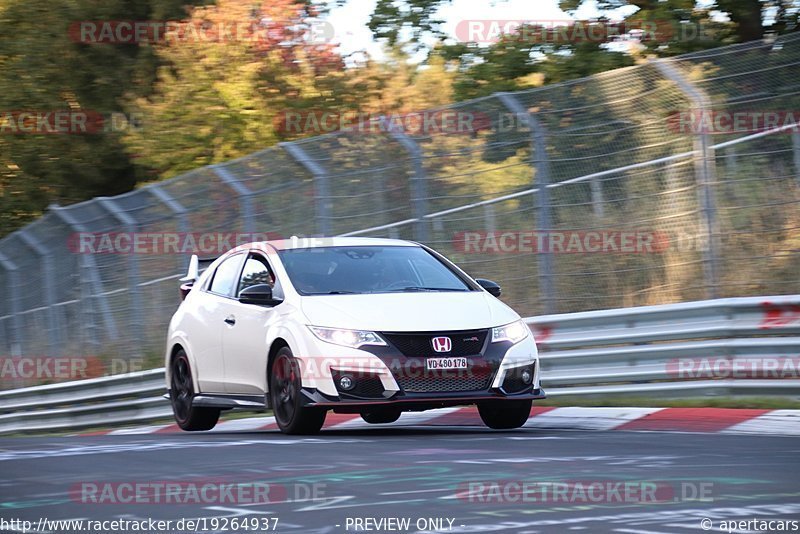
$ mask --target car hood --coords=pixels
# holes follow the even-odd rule
[[[520,317],[510,308],[494,297],[483,291],[464,292],[442,292],[307,296],[301,298],[301,309],[311,325],[338,328],[396,332],[401,331],[427,331],[468,330],[502,325],[516,320]]]

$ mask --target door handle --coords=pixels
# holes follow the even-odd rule
[[[223,321],[229,325],[235,325],[236,321],[234,316],[232,315],[223,320]]]

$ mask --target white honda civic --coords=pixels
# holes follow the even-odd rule
[[[421,244],[399,240],[362,238],[296,238],[243,245],[220,256],[200,276],[195,256],[180,291],[184,299],[170,322],[166,350],[166,382],[176,421],[183,430],[206,430],[215,427],[222,409],[272,410],[282,432],[294,434],[316,433],[322,428],[328,409],[338,413],[358,413],[368,423],[392,423],[405,411],[417,411],[450,406],[477,404],[481,420],[492,429],[520,428],[529,416],[532,400],[545,398],[540,386],[537,348],[531,332],[514,311],[499,300],[500,286],[488,280],[474,279],[437,252]]]

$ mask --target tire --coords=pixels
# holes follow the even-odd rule
[[[277,352],[271,368],[270,387],[271,402],[276,422],[283,433],[288,434],[317,434],[325,423],[326,409],[304,407],[301,403],[302,398],[300,370],[297,361],[288,347],[283,347]]]
[[[532,400],[510,400],[506,401],[496,401],[477,404],[479,413],[482,420],[487,427],[500,430],[520,428],[529,418],[532,405]]]
[[[378,409],[371,411],[360,412],[361,418],[366,422],[372,424],[386,424],[396,422],[399,418],[402,412],[398,409],[390,408],[385,408],[383,409]]]
[[[192,400],[195,393],[189,361],[185,352],[182,348],[175,356],[171,363],[171,377],[170,398],[175,419],[179,427],[185,431],[199,431],[210,430],[217,424],[220,414],[220,410],[215,408],[199,407],[192,406]]]

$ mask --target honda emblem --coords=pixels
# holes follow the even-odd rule
[[[432,338],[432,345],[435,352],[441,353],[450,352],[452,348],[452,343],[450,338],[442,336],[443,337],[438,337]]]

